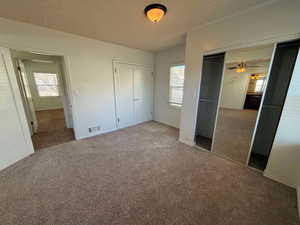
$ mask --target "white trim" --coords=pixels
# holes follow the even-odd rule
[[[214,142],[215,138],[217,125],[221,102],[223,87],[225,74],[226,68],[226,60],[227,54],[228,53],[224,52],[224,56],[223,69],[222,74],[220,87],[219,92],[218,102],[217,106],[216,117],[214,127],[212,141],[212,143],[210,151],[213,152],[214,152],[215,140]]]

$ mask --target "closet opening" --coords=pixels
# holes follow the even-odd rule
[[[195,142],[197,146],[201,148],[206,150],[211,151],[216,118],[221,82],[222,78],[225,53],[218,54],[210,55],[203,57],[203,64],[198,106],[197,120],[195,134]]]

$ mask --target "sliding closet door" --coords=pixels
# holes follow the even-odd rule
[[[215,125],[218,102],[221,83],[223,71],[224,63],[225,53],[215,55],[205,56],[203,60],[203,65],[201,81],[200,92],[198,106],[197,122],[196,126],[195,139],[197,145],[211,151],[211,147],[214,130]]]
[[[265,169],[267,162],[273,143],[274,138],[276,133],[288,89],[299,49],[299,40],[290,42],[278,44],[276,49],[272,66],[270,76],[265,95],[260,116],[257,127],[252,148],[249,164],[260,169]]]
[[[116,107],[117,127],[122,128],[145,122],[154,119],[152,118],[153,110],[153,79],[152,70],[146,67],[120,63],[117,63],[115,70],[115,85]]]
[[[133,99],[134,95],[133,90],[133,69],[131,65],[123,64],[118,64],[115,70],[115,76],[116,104],[117,124],[118,128],[122,128],[134,125],[135,124],[134,117],[134,104]]]

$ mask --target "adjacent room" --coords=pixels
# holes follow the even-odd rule
[[[115,0],[66,1],[4,0],[0,8],[0,103],[0,225],[60,225],[65,224],[88,225],[108,224],[131,225],[169,225],[173,224],[234,225],[300,225],[300,59],[300,1],[296,0],[234,0],[144,1],[134,0],[126,2]]]

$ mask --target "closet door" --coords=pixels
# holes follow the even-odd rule
[[[117,126],[118,128],[122,128],[134,125],[135,123],[134,117],[133,86],[133,73],[134,71],[132,66],[131,65],[123,64],[117,64],[115,72],[115,88],[116,106]]]
[[[208,150],[211,150],[211,147],[214,130],[215,125],[218,102],[223,71],[224,64],[225,52],[220,54],[205,56],[203,59],[203,65],[201,81],[200,92],[198,106],[197,120],[195,136],[195,141],[197,145]]]
[[[134,125],[148,121],[154,119],[152,118],[153,110],[153,79],[152,70],[145,67],[140,66],[136,66],[128,64],[118,63],[115,69],[115,86],[116,108],[117,127],[122,128]]]

